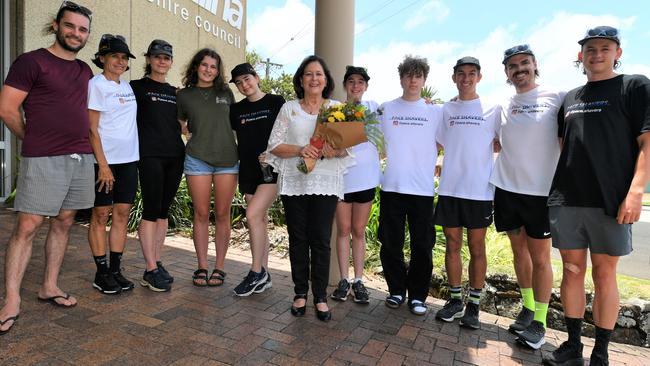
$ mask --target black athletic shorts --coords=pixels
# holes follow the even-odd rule
[[[258,186],[262,184],[277,184],[278,174],[273,171],[273,180],[270,182],[264,182],[262,178],[256,181],[242,181],[240,180],[238,184],[240,193],[254,195]]]
[[[375,194],[375,188],[371,188],[366,190],[348,193],[344,194],[343,202],[348,203],[365,203],[373,201]]]
[[[115,180],[112,189],[107,194],[103,186],[102,191],[98,191],[99,186],[96,182],[95,189],[95,196],[94,207],[105,206],[109,206],[118,203],[125,203],[132,204],[134,201],[138,184],[138,178],[137,161],[120,164],[110,164],[109,166]],[[99,167],[95,163],[95,182],[98,178]]]
[[[446,227],[464,227],[468,229],[473,229],[486,228],[492,223],[493,215],[493,206],[492,201],[473,200],[447,196],[439,196],[434,215],[434,224]]]
[[[524,227],[528,236],[535,239],[545,239],[551,237],[551,233],[549,221],[549,211],[547,205],[547,197],[522,194],[507,191],[496,187],[494,202],[494,218],[497,231],[501,232],[513,230]]]

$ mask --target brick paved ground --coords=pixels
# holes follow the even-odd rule
[[[232,364],[255,365],[265,364],[280,365],[532,365],[541,363],[541,353],[519,348],[506,329],[511,320],[487,314],[481,314],[482,328],[477,331],[462,330],[455,324],[442,324],[434,320],[433,314],[443,305],[442,301],[429,298],[432,311],[425,317],[412,316],[405,306],[396,311],[384,307],[385,288],[383,283],[368,283],[373,297],[368,306],[330,301],[334,320],[325,324],[316,319],[311,304],[304,318],[295,318],[288,312],[292,295],[288,258],[272,257],[270,265],[274,287],[262,294],[240,299],[232,295],[232,289],[248,271],[249,253],[235,249],[229,250],[227,264],[228,277],[224,286],[217,288],[192,287],[190,278],[196,264],[191,240],[177,237],[168,239],[163,260],[176,279],[170,293],[154,293],[139,286],[132,292],[116,296],[103,295],[91,288],[94,267],[87,244],[85,226],[74,226],[60,281],[61,287],[78,297],[79,305],[72,309],[61,309],[35,301],[42,271],[44,228],[37,235],[32,259],[23,284],[23,306],[20,319],[10,333],[0,337],[0,365],[58,365],[69,364],[92,365],[98,364],[121,365],[215,365]],[[612,344],[610,355],[612,365],[650,365],[650,349]],[[138,240],[129,239],[125,256],[125,274],[136,280],[144,270]],[[4,252],[15,218],[12,212],[0,208],[0,266],[4,263]],[[567,337],[565,333],[550,330],[543,352],[547,352]],[[584,338],[586,358],[590,354],[593,341]]]

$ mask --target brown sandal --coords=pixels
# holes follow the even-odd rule
[[[194,286],[203,287],[209,286],[208,285],[208,273],[207,269],[198,269],[193,273],[192,280]]]
[[[218,269],[214,269],[211,274],[208,280],[207,281],[207,285],[212,287],[221,286],[225,281],[226,273],[223,271]],[[210,281],[220,281],[216,283]]]

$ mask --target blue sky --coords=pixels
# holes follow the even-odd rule
[[[426,84],[436,88],[440,97],[447,99],[455,95],[455,87],[451,81],[451,69],[457,59],[466,55],[478,57],[482,64],[483,79],[478,87],[479,95],[497,101],[512,93],[514,89],[506,84],[501,61],[503,51],[512,45],[528,43],[536,53],[541,74],[539,84],[550,88],[567,90],[584,83],[585,78],[572,64],[579,50],[577,42],[588,28],[599,25],[613,25],[621,30],[623,54],[620,72],[650,75],[650,2],[626,0],[610,1],[594,0],[588,1],[554,0],[513,2],[509,1],[395,0],[356,0],[355,19],[355,64],[368,67],[371,78],[370,87],[366,96],[379,102],[391,99],[400,94],[396,67],[406,53],[427,57],[432,69]],[[284,71],[293,73],[304,56],[313,53],[314,0],[248,0],[248,47],[278,63],[285,65]]]

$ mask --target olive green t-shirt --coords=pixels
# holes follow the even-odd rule
[[[230,104],[234,103],[234,96],[231,90],[218,91],[213,87],[206,88],[196,87],[188,87],[179,91],[177,96],[178,120],[188,121],[188,130],[192,134],[186,146],[186,153],[215,167],[230,167],[235,165],[238,160],[237,149],[229,118]]]

